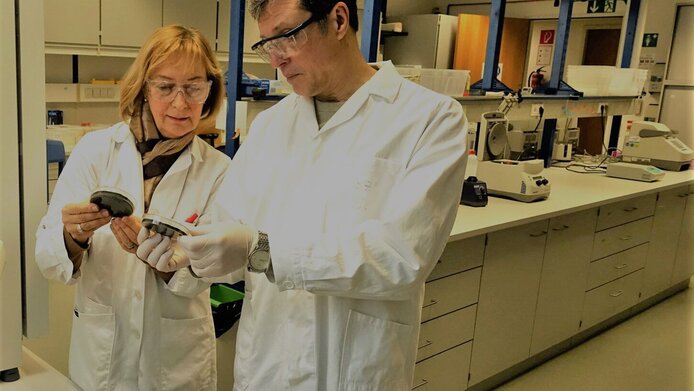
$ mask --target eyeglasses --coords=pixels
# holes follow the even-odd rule
[[[303,30],[314,22],[320,20],[312,15],[306,21],[284,33],[263,39],[252,45],[251,49],[263,60],[270,63],[272,54],[279,57],[284,57],[299,50],[307,42],[308,38],[307,33]]]
[[[158,101],[168,103],[172,102],[178,94],[179,90],[183,95],[184,99],[190,104],[195,103],[199,104],[205,102],[210,92],[212,82],[211,80],[187,83],[179,86],[170,81],[164,80],[146,80],[149,92],[149,98]]]

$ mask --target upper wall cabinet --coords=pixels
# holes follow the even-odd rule
[[[213,51],[215,50],[217,11],[217,0],[199,0],[195,1],[185,0],[163,0],[163,25],[177,24],[198,29],[208,40]]]
[[[229,52],[230,14],[230,0],[219,0],[218,33],[217,52]],[[245,12],[244,27],[244,39],[243,52],[248,54],[252,53],[251,46],[260,39],[260,36],[257,25],[255,21],[246,8]]]
[[[50,43],[70,44],[79,45],[98,45],[99,35],[99,20],[100,0],[44,0],[45,36],[45,42]]]
[[[101,0],[101,24],[102,30],[101,45],[107,46],[128,47],[140,47],[151,34],[154,30],[162,25],[162,0]]]

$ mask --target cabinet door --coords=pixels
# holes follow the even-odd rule
[[[671,283],[675,284],[691,277],[694,273],[694,185],[690,185],[683,218],[679,239],[675,264],[672,276]]]
[[[659,193],[650,240],[649,250],[647,255],[640,301],[652,296],[669,287],[676,257],[679,237],[688,194],[688,187],[684,186]]]
[[[215,50],[216,34],[217,0],[200,0],[196,1],[184,0],[163,0],[163,25],[175,24],[179,24],[197,29],[207,38],[213,51]]]
[[[218,26],[218,31],[217,52],[229,52],[230,18],[230,0],[219,0]],[[243,53],[252,53],[251,46],[256,42],[260,40],[260,34],[258,30],[257,24],[246,8],[245,12],[244,27],[244,38]]]
[[[101,25],[102,29],[101,44],[108,46],[131,47],[138,47],[142,46],[147,38],[153,33],[155,29],[162,26],[162,0],[101,0]]]
[[[534,327],[530,352],[531,355],[538,353],[572,336],[578,332],[585,293],[585,283],[590,262],[591,250],[597,217],[597,209],[580,212],[550,219],[549,230],[545,251]]]
[[[99,0],[44,0],[44,12],[45,42],[50,43],[85,45],[98,45],[99,41]]]
[[[470,376],[470,385],[475,384],[527,358],[529,353],[539,287],[544,249],[547,236],[548,220],[541,221],[488,234],[482,273],[477,318],[474,337]]]

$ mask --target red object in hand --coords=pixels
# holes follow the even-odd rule
[[[188,217],[185,221],[187,223],[193,223],[197,220],[198,216],[198,214],[197,213],[193,213],[192,215]]]

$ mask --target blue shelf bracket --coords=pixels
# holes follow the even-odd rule
[[[511,89],[498,80],[497,75],[503,31],[503,26],[505,14],[506,0],[492,0],[486,51],[483,76],[482,80],[476,82],[471,85],[470,89],[478,91],[496,91],[511,92]]]
[[[241,83],[243,68],[243,34],[244,30],[245,0],[232,0],[230,8],[230,25],[229,56],[226,86],[227,103],[225,153],[232,158],[233,158],[239,146],[239,140],[236,136],[236,101],[240,99]]]
[[[362,31],[361,40],[361,51],[363,56],[367,62],[373,62],[377,61],[377,57],[379,41],[379,35],[381,20],[381,14],[385,15],[385,8],[386,0],[365,0]]]
[[[630,68],[632,56],[633,54],[633,50],[637,25],[641,0],[630,0],[628,14],[627,24],[621,62],[621,68]]]
[[[553,56],[551,77],[548,85],[544,91],[545,94],[552,95],[567,95],[577,97],[583,96],[583,93],[576,90],[562,80],[564,72],[570,29],[572,10],[574,0],[561,0],[560,6],[555,50]]]

